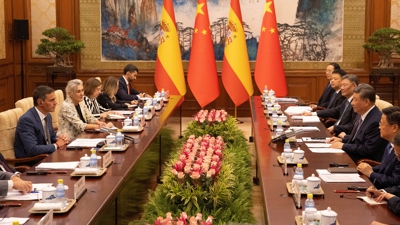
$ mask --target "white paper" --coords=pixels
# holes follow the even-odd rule
[[[357,196],[357,198],[359,198],[363,200],[367,203],[371,205],[376,205],[387,204],[387,202],[388,201],[384,200],[380,202],[375,201],[374,198],[372,198],[365,196]]]
[[[25,224],[29,219],[30,218],[13,217],[10,217],[2,219],[2,222],[1,220],[0,224],[6,224],[8,225],[13,223],[13,221],[18,221],[20,225],[21,224]]]
[[[331,145],[331,143],[306,143],[307,147],[312,148],[329,148]]]
[[[295,127],[291,126],[290,128],[294,130],[310,131],[319,131],[319,129],[315,126],[305,126]]]
[[[310,122],[320,122],[320,118],[317,116],[303,116],[302,118],[303,122],[307,123]]]
[[[298,101],[298,99],[292,98],[276,98],[276,101],[281,102],[288,102],[297,103]]]
[[[319,176],[323,181],[328,183],[331,182],[349,182],[347,183],[354,182],[365,182],[365,180],[360,177],[358,173],[330,173],[328,170],[324,169],[318,169],[316,170]]]
[[[316,153],[344,153],[344,151],[340,149],[330,148],[309,148],[311,152]]]
[[[39,170],[55,170],[59,169],[64,170],[73,170],[78,167],[79,163],[79,161],[74,161],[70,162],[51,162],[41,163],[34,169]]]
[[[286,114],[291,115],[301,115],[303,111],[311,112],[312,110],[312,108],[308,106],[289,106],[285,111]]]
[[[152,99],[151,97],[142,97],[138,99],[140,100],[144,100],[144,101]]]
[[[119,113],[123,115],[129,115],[134,113],[134,111],[128,110],[113,110],[113,112]],[[133,106],[137,106],[135,105],[130,105]]]
[[[306,137],[302,137],[302,140],[305,142],[317,142],[324,143],[331,138],[328,137],[326,138],[316,138]]]
[[[81,147],[96,147],[99,142],[105,141],[105,138],[77,138],[69,144],[68,145],[68,146]]]
[[[117,114],[108,114],[107,117],[111,119],[125,119],[125,116],[121,116]]]

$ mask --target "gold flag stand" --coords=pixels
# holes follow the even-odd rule
[[[241,120],[237,119],[237,108],[235,105],[234,113],[235,123],[238,124],[242,124],[243,122],[244,121],[239,121]]]

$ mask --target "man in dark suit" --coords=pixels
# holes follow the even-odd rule
[[[351,133],[342,139],[335,137],[333,137],[327,142],[332,143],[331,148],[343,149],[353,160],[355,162],[362,158],[371,159],[377,161],[381,161],[385,149],[388,143],[388,141],[380,137],[379,123],[382,115],[380,111],[375,105],[376,92],[369,84],[362,83],[354,89],[353,100],[351,104],[355,112],[358,114]]]
[[[34,90],[33,95],[34,107],[28,110],[19,120],[16,128],[14,148],[16,158],[30,157],[41,154],[51,153],[57,150],[61,146],[65,145],[69,139],[66,135],[62,134],[57,137],[52,126],[52,118],[49,112],[54,112],[55,108],[57,104],[54,89],[47,86],[39,86]]]
[[[333,85],[336,94],[337,92],[336,101],[332,107],[324,110],[318,110],[315,112],[303,112],[302,115],[307,116],[317,116],[323,118],[331,118],[335,119],[340,120],[338,124],[345,124],[350,123],[352,107],[348,104],[351,102],[354,88],[358,85],[358,77],[354,75],[348,75],[342,76],[346,73],[342,70],[336,70],[332,76],[332,80],[331,82]],[[332,102],[334,101],[332,98]]]
[[[366,194],[369,197],[374,197],[376,201],[380,202],[383,200],[387,200],[387,205],[388,207],[395,215],[400,216],[400,185],[394,185],[396,186],[389,187],[379,190],[376,187],[372,186],[367,189]],[[394,153],[398,161],[400,161],[400,132],[398,132],[395,136],[392,142],[394,146]]]
[[[357,167],[358,171],[362,173],[368,177],[375,187],[379,189],[393,186],[400,185],[400,162],[398,161],[394,151],[392,143],[389,143],[386,148],[380,165],[372,167],[366,163],[360,163]],[[399,131],[400,123],[400,107],[392,106],[393,107],[384,108],[382,111],[382,115],[379,128],[381,137],[391,142]]]
[[[136,78],[139,71],[137,67],[131,64],[129,64],[125,66],[124,71],[124,75],[122,75],[119,79],[119,85],[118,90],[116,96],[118,100],[122,100],[127,101],[138,100],[139,98],[148,97],[152,97],[146,93],[142,93],[132,88],[131,84]]]
[[[325,88],[323,92],[315,106],[313,106],[313,109],[316,109],[318,106],[326,108],[329,104],[330,98],[331,100],[331,96],[334,92],[334,89],[331,87],[330,82],[332,74],[333,71],[341,68],[340,67],[337,63],[331,63],[326,67],[326,71],[325,71],[327,79],[328,79],[328,83]]]

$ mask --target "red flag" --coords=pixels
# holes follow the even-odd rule
[[[164,0],[160,24],[160,31],[158,43],[159,44],[157,52],[156,64],[155,73],[154,77],[156,86],[159,92],[162,89],[169,90],[169,95],[182,95],[182,96],[186,94],[186,86],[185,82],[183,69],[180,49],[174,13],[173,5],[172,0]]]
[[[217,98],[220,93],[216,65],[211,34],[209,18],[207,4],[207,0],[198,0],[195,24],[193,34],[193,40],[190,57],[190,61],[188,71],[188,84],[195,98],[202,108]]]
[[[236,106],[238,106],[249,99],[249,98],[253,93],[253,87],[248,56],[244,31],[239,0],[231,0],[226,35],[224,54],[222,69],[222,81],[225,88],[230,97]]]
[[[276,16],[275,11],[273,0],[267,0],[264,10],[264,15],[260,35],[258,50],[254,74],[255,81],[261,93],[263,92],[265,84],[270,89],[274,89],[276,96],[287,96],[287,87],[283,64],[276,20]]]

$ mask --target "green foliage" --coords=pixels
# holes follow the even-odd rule
[[[378,67],[393,67],[393,63],[391,59],[392,54],[396,53],[400,53],[400,30],[395,29],[391,28],[380,28],[373,33],[367,40],[367,42],[362,46],[366,49],[377,53],[380,58],[380,63],[379,61]]]
[[[60,27],[56,27],[45,30],[42,34],[48,38],[46,39],[41,39],[41,44],[39,44],[37,50],[34,52],[37,54],[56,58],[55,59],[55,66],[66,66],[70,65],[69,59],[69,55],[75,53],[79,52],[85,47],[84,43],[78,40],[75,40],[75,36],[71,35],[66,29]]]
[[[173,217],[179,216],[181,212],[185,212],[189,215],[195,215],[199,212],[206,216],[210,215],[214,217],[213,224],[227,224],[228,222],[243,223],[256,223],[251,211],[252,200],[251,156],[248,151],[249,147],[244,136],[235,123],[234,118],[229,117],[226,122],[209,124],[199,124],[193,121],[188,126],[184,133],[184,138],[178,141],[176,150],[171,155],[171,159],[167,164],[167,168],[171,169],[165,169],[162,178],[163,184],[157,186],[156,190],[149,193],[149,199],[144,208],[143,218],[145,222],[152,223],[159,215],[164,217],[167,212],[171,212]],[[223,162],[219,173],[215,181],[207,185],[206,189],[200,185],[196,186],[186,182],[179,183],[174,175],[171,171],[174,162],[179,158],[181,146],[192,133],[197,137],[207,134],[214,136],[220,135],[227,145],[222,154]]]

